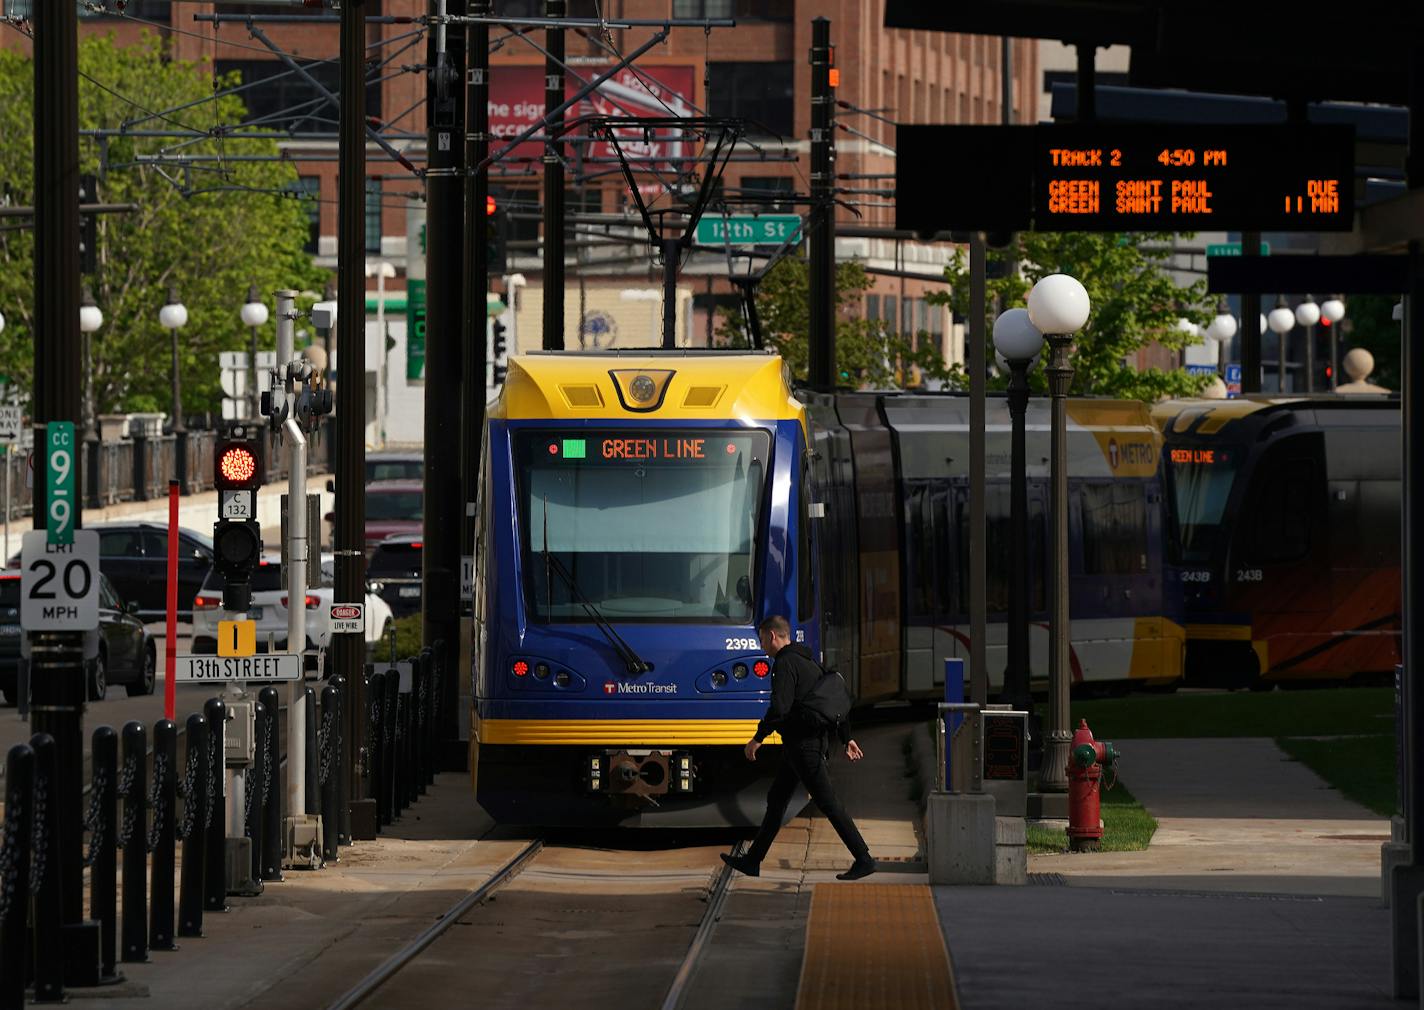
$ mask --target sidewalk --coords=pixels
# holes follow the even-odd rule
[[[975,1010],[1045,1006],[1075,992],[1129,1007],[1199,1007],[1216,1003],[1234,1008],[1346,1010],[1400,1005],[1390,997],[1389,917],[1379,899],[1380,845],[1389,835],[1388,822],[1340,796],[1304,766],[1291,761],[1269,739],[1121,740],[1123,781],[1160,823],[1151,845],[1145,852],[1030,856],[1030,887],[935,888],[936,902],[952,957],[961,1006]]]

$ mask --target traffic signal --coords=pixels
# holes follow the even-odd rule
[[[494,196],[488,196],[486,207],[486,267],[489,272],[495,274],[504,273],[507,269],[507,255],[506,246],[508,234],[508,215],[506,210],[497,206]]]
[[[494,385],[499,385],[503,383],[507,374],[507,339],[506,334],[507,326],[497,318],[492,321],[492,376]]]
[[[214,525],[213,540],[216,567],[224,578],[224,609],[230,611],[246,611],[250,608],[252,571],[259,563],[262,549],[260,526],[256,519],[255,495],[263,482],[263,470],[259,444],[239,428],[232,435],[216,440],[214,452],[214,485],[219,494],[220,519]]]

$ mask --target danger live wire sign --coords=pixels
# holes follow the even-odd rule
[[[188,655],[175,657],[175,681],[180,682],[264,682],[297,681],[302,680],[302,657],[297,654],[269,654],[238,656]]]

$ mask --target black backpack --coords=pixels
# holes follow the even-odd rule
[[[797,701],[796,706],[803,721],[813,732],[825,732],[833,729],[848,718],[853,702],[848,685],[837,669],[831,668],[822,670],[822,675],[804,696]]]

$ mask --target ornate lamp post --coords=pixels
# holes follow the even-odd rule
[[[1009,371],[1008,404],[1011,420],[1011,457],[1010,570],[1007,638],[1007,664],[1004,683],[1004,697],[1016,710],[1031,711],[1028,600],[1028,549],[1025,427],[1029,392],[1027,376],[1042,348],[1043,336],[1033,325],[1025,308],[1015,308],[1004,311],[994,322],[993,340],[1000,359]]]
[[[268,308],[260,299],[256,285],[252,283],[248,290],[246,303],[240,308],[240,317],[243,324],[249,327],[251,332],[250,351],[251,386],[249,390],[251,404],[249,412],[249,420],[255,421],[259,416],[259,372],[257,363],[258,347],[258,328],[266,323],[269,317]]]
[[[1345,318],[1346,308],[1341,295],[1334,295],[1321,304],[1320,311],[1322,318],[1329,326],[1330,366],[1330,387],[1333,392],[1338,386],[1338,381],[1340,365],[1338,353],[1338,324]]]
[[[97,440],[98,436],[93,390],[92,343],[91,335],[103,325],[104,317],[87,285],[82,292],[79,316],[79,325],[83,342],[82,350],[84,371],[83,416],[84,438]]]
[[[179,344],[178,331],[188,320],[188,311],[179,299],[176,286],[170,285],[167,303],[159,311],[159,321],[161,326],[170,331],[172,354],[172,376],[171,380],[172,402],[172,430],[176,435],[185,431],[181,401]]]
[[[1295,308],[1295,319],[1306,331],[1305,359],[1306,381],[1306,393],[1313,393],[1315,381],[1314,362],[1315,357],[1314,328],[1321,318],[1320,306],[1316,303],[1311,295],[1307,294],[1305,300]]]
[[[1238,326],[1237,321],[1231,313],[1227,300],[1223,296],[1217,304],[1217,314],[1208,325],[1205,332],[1206,336],[1215,342],[1217,346],[1218,374],[1224,374],[1227,347],[1237,332]]]
[[[1289,307],[1283,295],[1281,295],[1268,317],[1269,328],[1278,335],[1279,356],[1278,367],[1278,390],[1285,393],[1286,361],[1286,335],[1296,324],[1295,314]]]
[[[1070,636],[1067,449],[1066,436],[1066,401],[1074,371],[1068,358],[1073,336],[1087,321],[1091,308],[1089,296],[1080,281],[1064,274],[1052,274],[1040,279],[1028,295],[1028,314],[1033,326],[1046,336],[1051,354],[1047,372],[1051,396],[1052,608],[1050,614],[1050,660],[1049,727],[1040,780],[1040,791],[1066,793],[1071,734],[1069,723]]]

